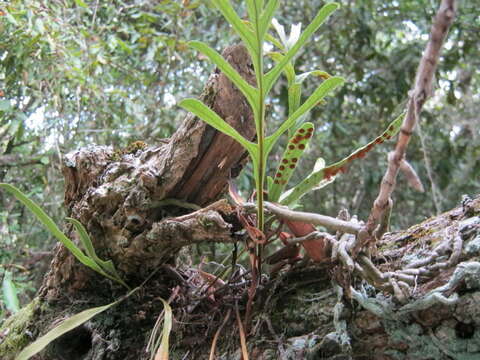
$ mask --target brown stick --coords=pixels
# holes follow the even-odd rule
[[[428,42],[417,72],[414,89],[410,92],[410,98],[407,111],[393,156],[389,156],[388,168],[382,180],[379,193],[374,203],[366,225],[364,229],[360,234],[359,244],[362,246],[372,238],[372,234],[388,205],[390,197],[395,187],[396,177],[401,163],[405,156],[406,150],[414,128],[418,120],[418,116],[425,102],[432,92],[432,82],[439,58],[442,45],[447,35],[449,29],[454,19],[456,11],[456,4],[455,0],[443,0],[436,15],[431,29],[430,38]]]

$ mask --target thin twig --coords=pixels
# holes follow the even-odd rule
[[[301,237],[291,238],[284,240],[290,245],[292,245],[301,243],[307,241],[322,239],[323,240],[327,240],[332,244],[337,241],[333,235],[325,232],[313,231],[315,232],[310,233],[305,236]]]
[[[216,344],[219,336],[224,327],[228,321],[230,317],[231,311],[231,309],[229,309],[222,323],[215,334],[212,342],[211,349],[210,353],[209,360],[215,360],[215,354]]]
[[[361,227],[359,224],[352,222],[342,220],[328,216],[312,213],[294,211],[290,210],[286,207],[280,206],[269,202],[265,202],[264,205],[267,210],[280,218],[292,221],[296,221],[323,226],[331,230],[340,231],[352,234],[357,234]],[[249,210],[254,208],[254,204],[244,204],[244,207]]]

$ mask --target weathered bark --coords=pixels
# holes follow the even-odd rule
[[[245,150],[232,139],[209,126],[190,113],[171,139],[159,146],[149,147],[138,141],[119,153],[107,147],[92,147],[67,155],[64,170],[66,185],[65,202],[71,217],[76,218],[84,224],[95,239],[95,249],[105,249],[104,255],[112,260],[127,279],[133,282],[143,279],[161,263],[171,263],[182,246],[194,242],[197,228],[201,226],[201,220],[162,220],[166,217],[187,212],[168,200],[174,198],[190,203],[183,206],[199,205],[203,206],[217,199],[223,192],[232,172],[242,166],[245,156]],[[201,99],[248,139],[253,139],[255,132],[253,116],[243,96],[222,73],[214,73],[209,79]],[[59,246],[49,274],[40,292],[41,296],[49,300],[61,297],[63,293],[74,293],[88,286],[92,274],[78,263],[64,247]],[[225,242],[230,236],[230,226],[217,214],[223,210],[226,215],[232,210],[222,203],[208,211],[199,213],[197,218],[209,220],[213,224],[208,228],[211,238]],[[254,84],[255,80],[247,51],[243,46],[237,45],[226,49],[224,55],[230,63],[249,83]]]
[[[105,147],[91,147],[66,156],[65,174],[66,184],[65,202],[70,215],[80,220],[88,229],[100,258],[111,258],[125,281],[133,288],[151,276],[138,292],[107,312],[101,314],[51,344],[37,359],[148,359],[152,356],[145,351],[151,332],[163,306],[159,298],[170,299],[175,318],[171,342],[171,359],[207,359],[213,338],[219,326],[226,320],[226,325],[220,333],[216,353],[220,359],[240,359],[239,336],[234,314],[237,306],[243,315],[251,281],[250,273],[238,266],[234,267],[228,283],[211,283],[207,275],[189,263],[190,257],[181,250],[187,246],[205,241],[231,243],[243,239],[235,209],[224,200],[219,200],[231,171],[241,166],[244,159],[244,149],[189,114],[176,134],[166,143],[152,148],[138,142],[120,153]],[[360,254],[352,273],[338,260],[318,264],[303,262],[288,266],[275,275],[263,277],[256,292],[254,311],[248,339],[250,359],[473,359],[480,357],[480,197],[451,211],[402,232],[386,234],[379,243],[378,252],[369,259]],[[125,290],[83,266],[62,246],[58,246],[51,267],[37,298],[18,315],[8,320],[1,329],[0,358],[9,360],[21,348],[56,325],[62,320],[84,309],[109,303],[123,295]],[[254,135],[253,120],[244,99],[221,74],[213,74],[202,98],[245,136],[252,139]],[[230,62],[253,84],[253,77],[245,50],[235,46],[226,52]],[[192,204],[201,205],[201,209],[192,212]],[[76,234],[70,229],[67,233],[74,239]]]

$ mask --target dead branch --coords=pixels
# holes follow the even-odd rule
[[[361,227],[356,223],[342,220],[324,215],[317,214],[313,213],[294,211],[291,210],[286,207],[280,206],[269,202],[265,202],[265,207],[267,211],[282,219],[307,223],[315,225],[323,226],[331,230],[353,234],[357,234]],[[250,211],[255,208],[255,204],[245,204],[244,208]]]

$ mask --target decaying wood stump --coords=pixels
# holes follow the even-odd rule
[[[137,285],[162,264],[173,264],[180,249],[185,245],[203,241],[233,242],[232,225],[224,221],[234,210],[224,201],[213,202],[223,194],[229,179],[237,176],[246,160],[246,154],[243,148],[232,139],[209,126],[189,113],[174,135],[166,142],[151,146],[138,141],[122,151],[114,151],[111,147],[93,146],[68,154],[63,169],[66,184],[65,203],[69,216],[78,219],[87,228],[99,257],[112,259],[122,277],[132,286]],[[62,304],[49,309],[49,320],[63,318],[65,307],[79,301],[98,301],[94,298],[111,299],[112,292],[119,294],[121,290],[78,262],[64,246],[58,244],[50,270],[39,292],[39,300],[46,304]],[[245,98],[223,74],[217,70],[210,77],[200,99],[246,138],[252,140],[256,136],[252,112]],[[233,45],[224,51],[223,56],[251,85],[255,85],[255,77],[249,55],[243,45]],[[68,235],[72,238],[77,238],[75,232],[69,228]],[[191,215],[192,207],[205,207]],[[44,328],[36,328],[35,335],[47,329],[46,323]]]
[[[139,142],[120,152],[115,152],[109,147],[90,147],[67,155],[64,170],[66,185],[65,201],[70,216],[76,218],[84,224],[95,240],[95,249],[104,249],[104,256],[111,259],[126,278],[143,279],[161,263],[171,263],[182,246],[207,239],[225,242],[231,237],[230,225],[223,220],[219,212],[226,214],[232,211],[223,201],[191,217],[162,220],[166,217],[191,212],[188,207],[194,205],[205,206],[217,199],[224,191],[232,172],[238,173],[245,160],[245,150],[231,138],[217,131],[189,113],[177,132],[165,143],[151,147]],[[248,139],[253,139],[255,135],[253,116],[245,98],[222,73],[215,72],[209,79],[201,99]],[[41,296],[49,300],[60,297],[65,293],[74,293],[88,286],[92,274],[76,261],[63,246],[59,246],[50,272],[40,292]],[[241,44],[226,48],[223,55],[250,84],[256,84],[248,53]],[[176,202],[171,203],[168,199],[175,199],[190,203],[184,211],[179,210]],[[199,218],[211,224],[207,232]]]
[[[221,197],[229,178],[235,176],[245,160],[245,153],[239,145],[190,114],[169,141],[155,147],[138,142],[120,152],[107,147],[93,146],[67,155],[64,171],[66,181],[65,202],[70,216],[78,219],[85,225],[101,258],[112,259],[124,280],[133,287],[150,278],[137,293],[54,342],[37,359],[47,360],[68,359],[96,360],[119,359],[150,359],[152,354],[146,351],[150,335],[163,306],[160,298],[169,299],[174,312],[175,321],[171,337],[170,355],[172,359],[208,359],[212,340],[220,327],[216,353],[218,359],[240,359],[239,333],[235,317],[236,307],[243,315],[251,281],[248,270],[233,265],[229,283],[210,281],[207,275],[210,270],[191,265],[189,256],[181,250],[188,245],[204,242],[236,243],[244,237],[234,207]],[[378,252],[370,259],[359,257],[356,270],[349,274],[339,263],[328,261],[319,264],[300,262],[285,268],[274,276],[264,276],[257,291],[248,342],[250,359],[475,359],[480,357],[480,196],[446,213],[401,232],[386,234],[379,244]],[[9,319],[0,330],[0,359],[11,359],[25,345],[54,327],[62,320],[85,309],[110,303],[125,294],[125,290],[82,265],[60,244],[38,297],[17,315]],[[255,134],[252,115],[244,98],[220,72],[209,77],[202,99],[247,138],[253,139]],[[253,85],[255,79],[244,47],[234,46],[224,52],[225,57]],[[397,272],[398,282],[385,283],[386,274]],[[397,284],[409,284],[409,292]],[[223,265],[205,264],[221,270]],[[423,264],[429,264],[428,271],[421,271]],[[68,236],[76,237],[72,229],[68,229]]]

